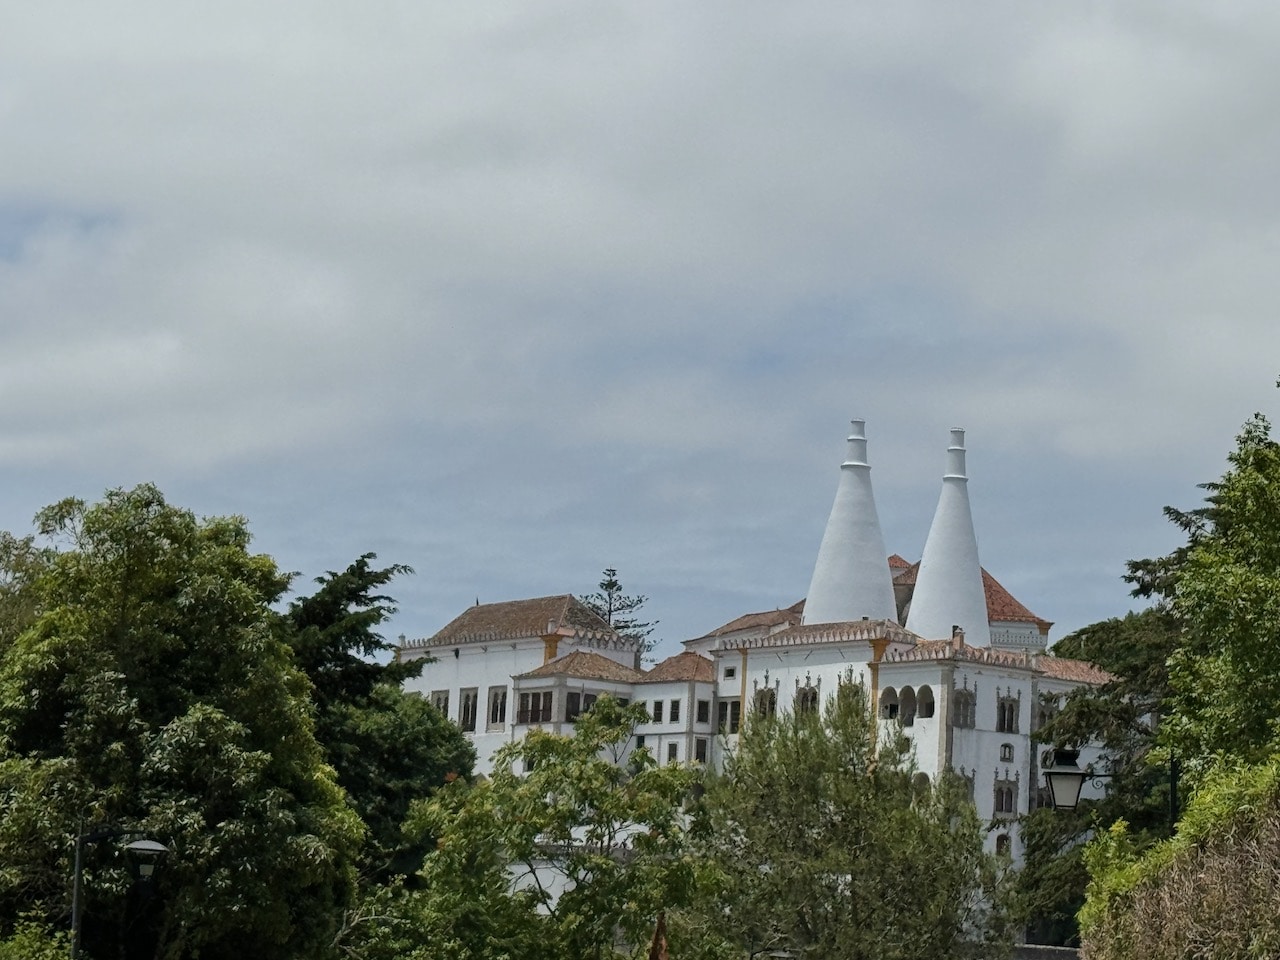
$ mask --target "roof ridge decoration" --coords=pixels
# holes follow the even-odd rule
[[[990,631],[986,598],[967,485],[966,454],[963,428],[952,428],[947,453],[947,467],[940,496],[921,559],[907,619],[908,629],[930,640],[951,636],[954,626],[959,626],[974,646],[990,646]]]
[[[840,468],[840,477],[835,498],[819,549],[806,601],[803,624],[840,623],[867,617],[876,620],[890,620],[896,618],[896,602],[871,482],[864,420],[853,419],[848,440],[848,453]]]
[[[881,639],[907,644],[916,644],[920,639],[892,619],[865,619],[828,623],[798,625],[764,636],[723,639],[717,649],[746,649],[860,641],[865,642]]]
[[[1115,679],[1113,675],[1088,661],[1057,657],[1034,649],[1004,650],[988,647],[976,647],[968,645],[962,636],[947,640],[925,640],[917,642],[913,647],[887,651],[881,665],[955,660],[1027,670],[1047,677],[1101,685]]]

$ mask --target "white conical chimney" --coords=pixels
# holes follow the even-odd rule
[[[968,493],[963,429],[952,429],[942,491],[924,549],[906,623],[908,629],[927,639],[946,639],[957,625],[963,631],[966,643],[972,646],[987,646],[990,642],[990,631],[980,564]]]
[[[842,465],[836,497],[821,544],[805,605],[803,620],[805,624],[843,622],[863,618],[896,620],[896,606],[891,577],[875,504],[868,462],[864,420],[853,420],[851,434],[848,439],[848,457]]]

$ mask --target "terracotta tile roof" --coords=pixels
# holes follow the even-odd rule
[[[1032,622],[1047,629],[1052,624],[1033,614],[1030,610],[1017,600],[983,568],[982,575],[988,613],[988,619],[992,622]]]
[[[433,636],[425,640],[409,641],[405,646],[414,647],[452,645],[508,639],[545,636],[548,632],[567,631],[572,634],[617,637],[611,627],[593,611],[574,596],[566,595],[476,605],[468,608]]]
[[[919,561],[907,565],[898,572],[893,573],[893,583],[900,585],[913,585],[916,583],[920,562]],[[891,569],[894,565],[891,562]]]
[[[888,565],[893,570],[899,570],[906,569],[912,566],[909,562],[899,555],[895,553],[888,558]]]
[[[981,571],[989,622],[1029,622],[1046,629],[1053,624],[1037,616],[1009,593],[984,567]],[[912,586],[916,584],[920,564],[917,562],[906,567],[893,576],[894,585]],[[895,567],[891,557],[890,566]]]
[[[632,683],[645,679],[644,674],[607,657],[589,651],[575,651],[518,676],[521,678],[548,677],[564,676],[580,679],[604,680],[628,683]]]
[[[1115,676],[1089,662],[1056,657],[1050,654],[1041,656],[1038,661],[1039,670],[1045,675],[1055,679],[1101,685],[1117,679]]]
[[[795,625],[800,623],[804,606],[804,599],[787,608],[743,615],[704,635],[704,638],[716,637],[748,629],[767,629],[783,625]]]
[[[644,681],[649,682],[676,681],[688,681],[715,682],[715,666],[711,660],[691,651],[686,651],[663,660],[645,674]]]

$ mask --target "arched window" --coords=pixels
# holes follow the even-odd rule
[[[917,716],[922,719],[928,719],[934,717],[935,711],[935,702],[933,693],[931,689],[927,684],[919,688],[916,694],[917,700]]]
[[[976,691],[965,689],[953,690],[952,725],[956,727],[974,728],[976,719]]]
[[[814,686],[799,687],[796,692],[794,703],[794,713],[799,714],[811,714],[816,712],[818,708],[818,691]]]
[[[1014,758],[1014,746],[1010,743],[1003,743],[1000,748],[1000,760],[1003,762],[1011,762]]]
[[[900,694],[900,719],[904,727],[908,727],[913,725],[916,716],[917,704],[916,696],[914,690],[909,686],[903,688]]]
[[[1008,834],[1002,833],[997,836],[996,841],[996,854],[1004,856],[1008,856],[1011,851],[1011,840]]]
[[[896,719],[899,715],[900,704],[896,690],[891,687],[887,687],[882,693],[880,699],[880,716],[885,719]]]
[[[770,687],[756,691],[754,702],[755,715],[762,717],[772,717],[776,715],[777,700],[776,691]]]

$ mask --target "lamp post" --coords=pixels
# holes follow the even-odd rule
[[[139,834],[136,830],[114,826],[105,826],[86,831],[82,820],[76,836],[73,872],[71,928],[72,937],[71,960],[79,960],[82,914],[83,861],[85,845],[111,838]],[[149,881],[160,858],[169,852],[169,848],[163,844],[146,838],[141,838],[128,843],[125,848],[137,862],[139,879],[145,882]]]
[[[1045,768],[1044,772],[1054,809],[1068,811],[1076,809],[1085,782],[1100,788],[1102,779],[1109,778],[1114,774],[1095,772],[1091,765],[1082,770],[1078,765],[1079,750],[1055,749],[1053,766]],[[1169,821],[1171,830],[1176,830],[1179,813],[1179,781],[1180,767],[1176,757],[1170,757],[1170,768]]]

